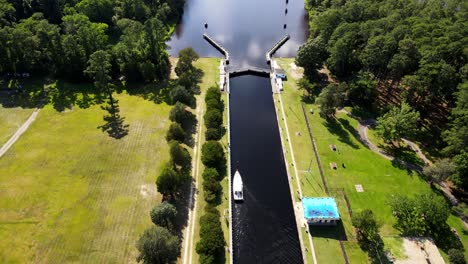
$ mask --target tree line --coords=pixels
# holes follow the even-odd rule
[[[193,135],[196,125],[196,118],[190,109],[195,107],[195,95],[198,91],[197,87],[203,73],[192,65],[200,56],[190,47],[179,51],[179,58],[175,70],[179,77],[173,84],[174,88],[169,91],[170,102],[174,105],[171,110],[169,118],[171,123],[165,137],[169,146],[169,154],[170,160],[163,166],[156,180],[157,191],[163,195],[163,202],[155,206],[150,213],[151,220],[155,224],[143,233],[137,243],[137,247],[140,253],[136,260],[143,263],[175,263],[180,254],[181,246],[181,223],[177,223],[176,219],[181,217],[176,208],[177,203],[186,206],[187,184],[191,181],[192,158],[187,147],[193,146]],[[193,74],[191,82],[186,83],[181,74],[188,71]]]
[[[468,185],[468,71],[466,47],[468,43],[467,5],[463,2],[452,0],[427,0],[423,1],[401,0],[356,0],[350,1],[306,0],[306,6],[309,11],[311,35],[307,42],[300,48],[295,62],[305,68],[305,77],[298,84],[305,91],[304,100],[317,99],[321,109],[321,114],[330,119],[334,118],[335,108],[347,105],[353,106],[353,111],[381,116],[378,120],[380,133],[387,141],[396,143],[403,137],[417,137],[429,148],[435,149],[443,157],[449,158],[454,172],[447,177],[459,186],[466,189]],[[330,72],[332,81],[324,84],[321,69],[325,66]]]
[[[221,203],[222,189],[220,182],[226,174],[226,159],[223,147],[219,142],[224,133],[223,120],[224,104],[221,98],[221,93],[219,87],[210,87],[205,96],[206,111],[204,118],[206,128],[205,137],[206,141],[202,147],[202,162],[205,167],[203,174],[202,173],[204,195],[203,199],[207,202],[204,212],[200,219],[200,240],[196,245],[196,251],[200,257],[200,263],[204,264],[225,263],[224,256],[224,249],[226,245],[220,219],[220,213],[216,207]]]
[[[88,78],[84,72],[91,55],[98,51],[104,51],[109,54],[111,64],[110,75],[137,81],[150,81],[167,78],[170,67],[165,43],[170,36],[170,29],[181,15],[184,0],[71,0],[33,0],[29,1],[11,0],[0,0],[0,75],[11,75],[27,73],[33,76],[50,76],[64,78],[71,81],[82,81]]]

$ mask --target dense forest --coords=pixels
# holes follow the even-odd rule
[[[0,0],[0,74],[5,77],[16,76],[60,77],[72,81],[81,81],[87,78],[84,71],[92,54],[101,50],[109,54],[111,63],[111,76],[125,78],[129,80],[148,81],[166,78],[169,72],[169,62],[165,44],[177,20],[181,15],[185,0],[28,0]]]
[[[468,23],[467,2],[454,0],[356,0],[351,1],[337,0],[306,0],[306,5],[309,11],[311,32],[310,38],[300,49],[296,60],[297,64],[305,68],[306,78],[299,84],[308,91],[307,99],[313,99],[317,96],[321,104],[330,108],[351,105],[356,113],[364,113],[376,117],[389,111],[392,106],[408,106],[415,111],[418,129],[412,136],[429,148],[435,149],[440,157],[448,157],[455,170],[450,176],[453,182],[463,187],[468,187]],[[331,72],[332,83],[323,85],[324,65]],[[335,113],[328,111],[323,109],[325,114]]]

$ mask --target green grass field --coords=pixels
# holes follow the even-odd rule
[[[118,140],[110,137],[98,127],[104,124],[103,117],[105,113],[97,104],[84,109],[75,106],[60,112],[56,111],[53,105],[46,105],[30,128],[0,160],[0,236],[4,242],[0,244],[0,263],[134,263],[138,253],[135,244],[140,234],[151,225],[149,211],[161,198],[156,189],[155,180],[162,166],[168,159],[168,147],[164,137],[170,123],[168,117],[171,106],[164,103],[155,103],[140,96],[131,96],[124,91],[116,96],[119,101],[121,115],[129,126],[129,135]],[[210,82],[201,85],[211,85],[210,77],[217,65],[216,59],[201,59],[195,64],[205,71],[204,81]]]
[[[392,215],[390,207],[386,203],[390,196],[398,194],[404,195],[419,194],[431,192],[429,185],[416,174],[393,166],[391,162],[381,157],[370,150],[358,140],[357,129],[357,121],[341,113],[337,115],[337,122],[329,123],[319,116],[318,106],[314,104],[304,104],[318,150],[327,185],[331,190],[330,195],[340,198],[340,189],[344,190],[349,200],[353,213],[370,208],[382,223],[381,236],[395,236],[399,234],[393,227],[395,220]],[[294,59],[278,59],[279,65],[288,72],[288,80],[284,82],[284,90],[282,97],[298,169],[304,196],[324,196],[321,180],[305,124],[305,120],[301,105],[301,99],[302,91],[297,89],[296,80],[300,77],[297,70],[293,71],[291,64]],[[340,245],[328,237],[338,235],[334,229],[314,237],[317,257],[338,263],[343,261],[342,255],[337,254]],[[342,201],[338,198],[338,204],[343,221],[344,231],[340,232],[347,235],[349,241],[345,244],[351,263],[365,263],[366,256],[353,241],[351,225],[349,218],[343,217],[348,213],[341,207]],[[466,246],[468,239],[464,231],[460,220],[452,216],[448,222],[452,227],[456,228]],[[364,192],[357,192],[355,188],[357,184],[362,185]],[[329,164],[335,161],[338,166],[337,170],[332,169]],[[338,152],[330,149],[330,144],[336,145]],[[309,164],[313,164],[311,169],[309,174]],[[313,114],[308,112],[313,108]],[[333,261],[330,257],[336,257]],[[343,162],[346,168],[342,167]]]
[[[34,110],[35,109],[29,108],[20,108],[22,107],[7,108],[0,106],[0,146],[4,144],[27,119]]]

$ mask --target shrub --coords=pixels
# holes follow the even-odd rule
[[[167,132],[166,136],[166,140],[169,142],[173,140],[177,141],[182,142],[185,140],[186,134],[185,132],[179,123],[172,122]]]
[[[221,193],[222,191],[222,187],[220,183],[215,179],[211,179],[209,180],[204,180],[203,182],[204,196],[205,201],[209,203],[215,203],[215,202]]]
[[[210,255],[201,254],[200,257],[200,263],[203,264],[212,264],[216,263],[215,260],[214,256]]]
[[[202,147],[202,162],[205,166],[215,168],[220,172],[220,170],[224,168],[226,160],[225,157],[224,151],[222,146],[219,142],[215,141],[209,141],[205,143],[204,143]]]
[[[200,218],[200,241],[197,243],[196,248],[197,253],[201,255],[211,255],[216,258],[221,255],[224,251],[225,242],[220,220],[219,218],[219,214],[207,213]]]
[[[205,96],[205,102],[207,102],[214,99],[215,100],[219,102],[220,100],[221,102],[221,92],[219,88],[217,87],[209,87]]]
[[[208,128],[206,132],[205,133],[205,138],[207,141],[214,140],[220,140],[222,136],[222,133],[221,133],[219,128]]]
[[[194,101],[194,98],[190,91],[189,91],[184,87],[180,85],[178,85],[172,89],[171,90],[169,94],[172,104],[178,102],[183,103],[187,105],[192,105]]]
[[[223,117],[221,113],[218,109],[208,109],[204,116],[205,126],[208,128],[215,128],[219,129],[222,125],[223,119]]]
[[[172,167],[167,164],[166,164],[156,181],[158,192],[159,192],[164,196],[170,195],[174,195],[177,191],[181,185],[181,181],[180,176]]]
[[[218,181],[222,179],[219,174],[217,170],[213,168],[208,168],[210,167],[206,168],[205,169],[202,175],[202,176],[205,181],[210,180],[216,180]]]
[[[170,144],[170,155],[172,164],[176,167],[180,167],[181,171],[186,172],[187,172],[191,169],[191,165],[192,159],[188,150],[181,145],[178,141],[171,141]]]
[[[466,261],[462,250],[456,249],[450,249],[448,253],[449,255],[449,259],[451,264],[466,264]]]
[[[224,105],[222,101],[221,100],[217,100],[213,98],[207,101],[206,102],[206,107],[208,110],[211,109],[216,109],[220,111],[221,112],[223,112],[224,108]]]
[[[159,263],[175,263],[175,262],[180,254],[181,247],[180,246],[180,241],[178,237],[173,235],[165,228],[158,226],[153,226],[145,231],[140,238],[137,243],[137,248],[140,252],[137,258],[137,262],[142,262],[146,264]]]
[[[167,202],[163,202],[153,207],[153,208],[150,213],[150,216],[153,223],[171,230],[175,226],[175,222],[177,214],[177,210],[176,210],[175,206]]]
[[[184,104],[179,102],[177,102],[170,112],[170,120],[174,122],[176,122],[182,125],[195,119],[194,115],[186,109],[188,107]]]

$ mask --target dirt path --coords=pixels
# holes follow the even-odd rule
[[[36,109],[30,116],[23,124],[13,135],[0,149],[0,159],[9,149],[20,137],[24,132],[26,132],[29,127],[35,120],[40,110],[41,109]]]
[[[183,254],[183,264],[187,264],[192,263],[193,256],[193,239],[194,235],[195,223],[197,212],[197,206],[199,179],[199,174],[200,160],[199,155],[201,147],[202,138],[203,118],[203,107],[200,106],[203,105],[202,101],[203,96],[201,96],[197,103],[196,113],[198,122],[197,134],[195,136],[195,142],[193,151],[192,168],[192,172],[194,183],[190,188],[189,201],[188,207],[189,205],[188,221],[187,226],[183,233],[183,246],[182,250]]]

